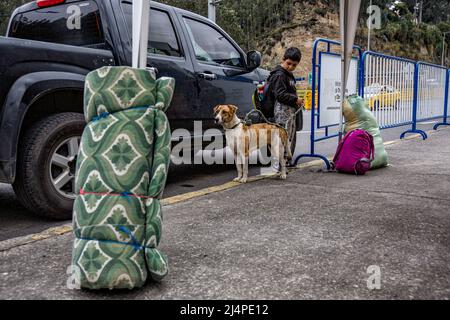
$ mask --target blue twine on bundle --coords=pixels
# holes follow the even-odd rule
[[[136,110],[147,109],[153,106],[147,105],[145,106],[138,106],[130,108],[128,109],[131,110]]]
[[[131,196],[134,195],[130,192],[124,192],[120,193],[121,196],[126,198],[126,199],[129,203],[131,200]]]
[[[106,119],[112,113],[108,112],[104,112],[99,115],[93,118],[92,119],[92,120],[94,123],[99,121],[102,119]],[[140,110],[147,109],[151,107],[152,106],[148,105],[146,106],[140,106],[132,107],[128,109],[122,110],[120,111],[135,110]]]
[[[105,112],[96,117],[94,117],[92,121],[95,122],[97,122],[101,120],[102,119],[108,118],[107,117],[111,114],[107,112]]]
[[[119,230],[127,234],[132,240],[132,242],[127,244],[133,246],[135,250],[139,250],[144,248],[144,247],[140,245],[140,244],[134,236],[130,230],[123,226],[121,226],[120,225]]]
[[[144,250],[146,247],[141,245],[137,239],[135,237],[130,230],[123,226],[119,226],[119,231],[121,231],[128,235],[131,239],[132,241],[127,243],[125,242],[116,241],[112,240],[102,240],[90,238],[88,238],[76,236],[78,239],[86,241],[97,241],[99,242],[112,244],[127,245],[132,246],[136,251],[140,250]]]

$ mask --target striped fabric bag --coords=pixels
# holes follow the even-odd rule
[[[88,74],[85,82],[84,111],[87,125],[82,136],[77,162],[76,188],[79,192],[74,204],[73,215],[73,228],[75,236],[72,257],[72,269],[81,288],[95,289],[132,288],[143,286],[148,276],[157,281],[161,280],[168,272],[167,257],[156,248],[160,243],[163,220],[160,201],[165,185],[170,159],[171,131],[165,113],[172,99],[175,82],[173,78],[161,78],[157,80],[152,71],[127,67],[104,67]]]

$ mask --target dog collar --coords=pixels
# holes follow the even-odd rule
[[[235,129],[236,127],[242,123],[244,122],[240,121],[238,123],[231,128],[227,129],[225,128],[226,131]]]

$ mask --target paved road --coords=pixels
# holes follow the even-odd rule
[[[67,289],[67,267],[70,263],[74,234],[68,233],[20,245],[14,242],[0,243],[0,298],[7,299],[231,299],[450,299],[450,214],[449,210],[450,168],[450,129],[435,132],[426,142],[415,139],[388,145],[391,167],[369,172],[365,177],[319,172],[316,167],[291,171],[286,181],[273,177],[170,205],[164,207],[164,231],[160,249],[169,256],[170,274],[159,284],[148,282],[142,289],[128,291],[76,291]],[[377,277],[380,285],[377,289]]]
[[[236,176],[235,165],[181,165],[179,166],[171,166],[166,189],[164,195],[165,198],[225,183],[230,181]],[[37,216],[23,208],[17,200],[12,189],[9,185],[0,184],[0,241],[33,233],[37,233],[52,227],[61,225],[67,223],[67,221],[60,222],[50,221]],[[304,130],[298,133],[298,141],[296,150],[296,154],[302,154],[309,153],[310,117],[310,112],[304,113]],[[333,155],[337,143],[335,138],[317,143],[316,152],[328,156]],[[383,134],[384,141],[389,141],[398,139],[400,135],[407,127],[385,130],[384,129]],[[261,168],[257,166],[252,166],[250,173],[256,175],[261,173]],[[419,126],[425,130],[431,130],[432,124],[422,124]],[[319,130],[318,135],[324,134],[324,130]],[[311,161],[311,159],[305,158],[301,162]],[[267,167],[262,170],[267,172]]]

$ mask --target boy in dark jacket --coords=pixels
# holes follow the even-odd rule
[[[298,98],[297,94],[296,83],[293,72],[297,67],[301,60],[301,51],[297,48],[293,47],[287,49],[280,65],[278,66],[271,72],[270,77],[271,89],[275,103],[274,108],[275,122],[284,127],[287,131],[290,145],[296,133],[296,120],[294,116],[297,110],[303,106],[303,99]]]

